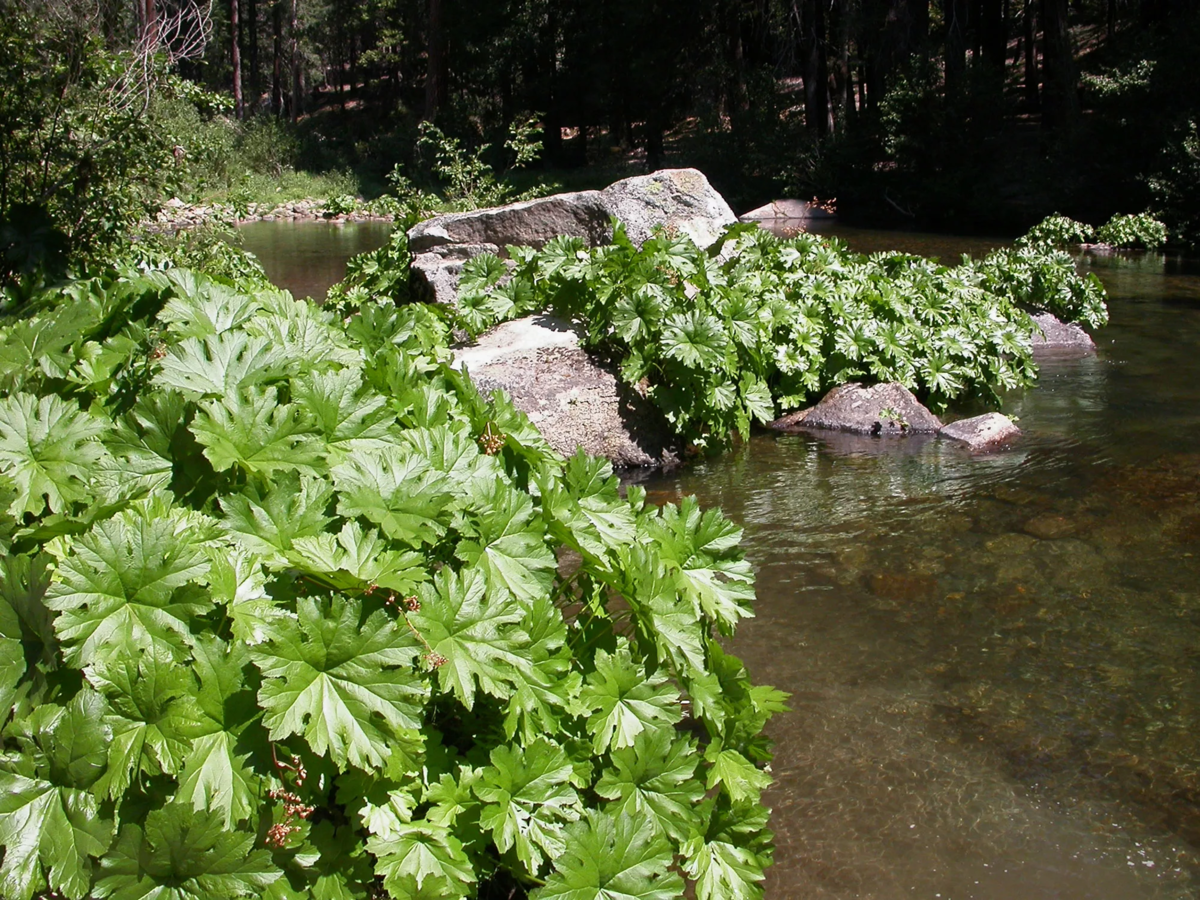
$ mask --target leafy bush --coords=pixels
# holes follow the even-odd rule
[[[183,229],[173,233],[146,233],[130,244],[123,255],[125,263],[143,270],[163,270],[173,268],[191,268],[205,273],[210,279],[250,292],[269,288],[270,282],[258,258],[238,246],[239,237],[234,227],[211,220],[206,226]]]
[[[1102,327],[1108,320],[1104,288],[1095,274],[1079,277],[1072,257],[1062,250],[1019,243],[1015,246],[994,251],[970,267],[982,278],[980,284],[988,293],[1010,305],[1034,312],[1049,312],[1064,321],[1080,322],[1094,328]]]
[[[323,213],[327,216],[348,215],[357,211],[361,205],[357,197],[347,194],[343,194],[331,197],[325,201],[323,208]]]
[[[1033,227],[1021,238],[1016,242],[1017,246],[1064,248],[1086,242],[1094,236],[1095,229],[1087,224],[1056,213],[1047,217]]]
[[[346,274],[342,281],[332,286],[327,294],[327,303],[340,308],[355,309],[371,301],[389,301],[393,303],[403,303],[409,300],[409,276],[412,257],[408,249],[406,232],[401,228],[396,228],[391,234],[388,243],[376,250],[356,255],[348,261]]]
[[[864,256],[848,252],[839,242],[807,234],[784,240],[751,226],[734,226],[707,252],[686,239],[661,232],[638,250],[616,225],[613,245],[587,250],[580,239],[558,238],[539,251],[509,247],[514,272],[493,256],[481,255],[465,264],[460,286],[458,318],[465,329],[476,334],[496,321],[546,309],[580,324],[591,346],[605,346],[621,359],[621,375],[631,386],[645,380],[650,393],[679,434],[698,446],[720,446],[733,434],[747,435],[753,422],[769,422],[780,409],[794,408],[835,385],[856,379],[899,381],[938,405],[972,394],[995,400],[998,392],[1030,384],[1035,376],[1030,344],[1032,325],[1024,309],[1045,310],[1098,327],[1106,320],[1102,287],[1094,275],[1081,279],[1066,253],[1029,245],[950,268],[921,257],[895,253]]]
[[[1098,228],[1058,214],[1051,215],[1036,225],[1025,235],[1014,243],[1017,248],[1063,248],[1095,240],[1116,248],[1127,248],[1156,249],[1167,241],[1167,226],[1147,213],[1113,215],[1108,222]]]
[[[1146,213],[1131,215],[1115,215],[1104,225],[1097,229],[1096,236],[1099,241],[1115,247],[1141,248],[1152,250],[1159,248],[1166,242],[1168,234],[1166,225]]]
[[[38,222],[50,224],[46,234],[72,261],[85,258],[123,241],[126,229],[153,208],[158,189],[171,171],[171,147],[153,127],[142,99],[164,76],[161,60],[111,50],[83,16],[77,20],[69,7],[50,12],[43,3],[9,0],[0,16],[0,187],[0,222],[17,232],[16,239],[0,235],[0,283],[19,280],[29,255],[12,251],[21,249],[20,231]]]
[[[689,881],[698,900],[758,897],[771,849],[760,793],[770,780],[763,727],[783,695],[752,683],[716,640],[750,613],[754,577],[738,547],[740,529],[692,499],[655,509],[636,486],[622,496],[608,464],[582,455],[560,459],[501,393],[485,399],[446,362],[446,328],[424,306],[369,303],[344,319],[268,288],[240,291],[185,269],[108,271],[37,299],[22,318],[0,323],[0,794],[0,891],[11,900],[36,897],[379,898],[523,897],[676,897]]]
[[[421,122],[415,149],[429,160],[428,167],[433,184],[424,188],[405,174],[401,165],[395,166],[387,178],[398,205],[397,219],[407,227],[438,212],[464,211],[538,197],[550,192],[553,186],[540,183],[519,194],[484,159],[491,145],[482,144],[469,152],[459,138],[448,136],[430,122]],[[536,116],[528,116],[511,124],[505,147],[513,156],[509,170],[520,169],[537,158],[542,145],[535,135],[537,129]]]

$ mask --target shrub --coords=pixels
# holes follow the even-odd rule
[[[109,270],[35,299],[22,318],[0,322],[0,700],[4,721],[0,759],[0,879],[5,897],[232,897],[457,898],[491,890],[509,897],[677,896],[690,889],[699,900],[758,897],[771,849],[760,793],[769,782],[764,724],[782,706],[780,693],[754,684],[717,640],[750,613],[754,577],[739,548],[740,528],[692,499],[655,509],[637,486],[621,494],[608,464],[582,455],[561,459],[501,393],[485,399],[446,361],[446,328],[425,306],[367,302],[343,318],[270,288],[236,289],[187,270]]]
[[[1161,247],[1167,241],[1168,233],[1166,225],[1146,213],[1131,215],[1115,215],[1104,225],[1097,229],[1096,236],[1099,241],[1119,248],[1140,248],[1151,250]]]

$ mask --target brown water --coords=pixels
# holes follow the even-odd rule
[[[346,263],[352,256],[376,249],[387,242],[392,226],[386,222],[337,223],[324,221],[299,220],[247,223],[237,229],[241,246],[259,258],[271,282],[290,291],[295,297],[323,299],[329,287],[344,278]]]
[[[961,900],[1189,898],[1200,894],[1200,505],[1200,268],[1157,257],[1088,261],[1109,287],[1112,324],[1097,335],[1096,357],[1046,363],[1037,388],[1008,397],[1004,411],[1017,417],[1026,437],[1015,449],[979,458],[935,441],[760,435],[735,452],[648,485],[657,501],[692,492],[746,526],[745,547],[758,572],[757,618],[744,626],[733,645],[757,678],[792,692],[792,712],[774,722],[776,786],[768,796],[779,846],[766,893],[771,900],[916,897]],[[977,242],[894,234],[841,232],[855,250],[902,249],[953,259],[987,248]]]

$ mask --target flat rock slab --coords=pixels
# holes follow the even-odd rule
[[[1032,337],[1032,349],[1035,355],[1064,354],[1087,354],[1095,351],[1096,345],[1084,329],[1074,323],[1065,323],[1049,313],[1040,313],[1031,317],[1036,327]]]
[[[783,432],[816,428],[879,436],[900,436],[908,434],[932,434],[940,431],[943,425],[907,388],[895,382],[865,386],[859,383],[848,383],[834,388],[815,406],[780,418],[769,425],[772,429]]]
[[[553,448],[564,455],[573,455],[580,446],[590,454],[607,458],[617,467],[631,468],[673,466],[680,461],[666,421],[650,400],[622,384],[613,369],[594,359],[581,347],[578,336],[567,324],[547,316],[535,316],[502,324],[481,337],[475,345],[455,350],[455,364],[466,369],[478,389],[485,394],[498,389],[508,392],[516,408],[523,410]]]
[[[940,436],[963,444],[972,451],[979,452],[997,449],[1012,443],[1021,435],[1020,430],[1011,419],[999,413],[993,412],[948,424],[939,431]]]
[[[407,233],[411,252],[420,253],[440,246],[458,244],[491,244],[503,248],[509,245],[542,246],[555,237],[563,235],[582,238],[589,245],[604,243],[611,238],[610,211],[598,191],[587,191],[561,194],[518,203],[460,213],[443,214],[417,224]]]

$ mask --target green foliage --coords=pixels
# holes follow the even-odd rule
[[[1080,80],[1084,89],[1092,91],[1099,97],[1105,99],[1123,98],[1131,95],[1141,99],[1151,85],[1155,67],[1155,60],[1142,58],[1130,61],[1126,66],[1114,67],[1098,73],[1083,73]]]
[[[0,19],[0,154],[0,285],[30,277],[30,229],[41,231],[35,256],[50,252],[54,243],[62,243],[56,254],[81,259],[122,241],[127,228],[151,209],[171,167],[170,144],[153,128],[146,101],[164,75],[161,59],[111,49],[86,19],[65,10],[49,13],[42,4],[9,0]]]
[[[248,290],[264,289],[269,283],[265,271],[256,257],[239,247],[236,230],[231,226],[213,221],[203,226],[181,229],[173,233],[145,231],[125,249],[124,254],[130,264],[147,269],[185,268],[204,272],[208,277],[226,284]]]
[[[1098,241],[1120,248],[1142,248],[1155,251],[1167,241],[1168,233],[1166,225],[1146,213],[1129,215],[1115,215],[1106,223],[1095,231]]]
[[[386,178],[398,202],[397,220],[406,228],[435,213],[470,210],[538,197],[550,192],[553,186],[540,183],[520,194],[484,159],[491,145],[484,143],[469,151],[459,138],[449,136],[431,122],[421,122],[415,147],[419,156],[424,158],[433,182],[432,190],[423,188],[403,173],[403,167],[398,164]],[[521,169],[537,158],[542,146],[536,136],[537,115],[530,115],[511,123],[505,146],[513,158],[509,170]]]
[[[1060,249],[1094,240],[1118,249],[1156,249],[1164,244],[1167,238],[1167,226],[1147,213],[1113,215],[1105,224],[1097,228],[1058,214],[1051,215],[1036,225],[1025,235],[1014,243],[1017,248],[1056,248]]]
[[[407,236],[403,227],[397,227],[392,233],[387,244],[377,250],[360,254],[347,261],[346,274],[343,280],[331,287],[327,295],[327,302],[339,307],[356,308],[367,306],[369,301],[390,301],[394,303],[405,303],[409,298],[409,281],[412,256],[408,249]]]
[[[762,729],[783,695],[755,685],[717,640],[750,612],[754,586],[736,525],[692,500],[655,509],[636,486],[622,494],[608,464],[582,455],[562,460],[502,394],[483,398],[448,361],[446,324],[426,307],[360,298],[334,315],[259,283],[227,283],[178,268],[108,270],[33,298],[19,316],[0,320],[0,827],[0,892],[6,897],[135,898],[454,898],[500,889],[538,897],[679,897],[690,877],[699,896],[759,897],[771,842],[760,797],[770,753]]]
[[[630,385],[643,384],[678,433],[697,446],[719,446],[735,433],[746,437],[753,422],[770,422],[779,410],[792,408],[848,380],[899,381],[939,405],[972,394],[991,400],[1001,391],[1029,384],[1036,374],[1030,351],[1031,323],[1025,310],[1044,310],[1097,327],[1106,320],[1102,289],[1095,276],[1080,277],[1066,253],[1028,242],[952,268],[923,258],[895,253],[866,256],[850,253],[839,242],[805,234],[784,241],[754,227],[734,226],[708,252],[663,231],[636,249],[617,226],[613,245],[587,250],[579,239],[559,238],[539,250],[508,248],[516,267],[511,280],[498,260],[485,254],[466,262],[460,284],[458,321],[477,334],[495,321],[545,309],[578,323],[588,344],[612,351],[621,362],[621,377]]]
[[[228,204],[241,213],[252,204],[269,205],[298,199],[330,198],[331,214],[354,211],[359,205],[354,195],[360,190],[357,180],[345,171],[307,171],[302,168],[302,142],[295,125],[272,115],[253,116],[239,122],[230,116],[232,104],[228,96],[207,91],[181,79],[171,78],[149,108],[155,129],[166,136],[175,152],[166,189],[181,199],[196,202]]]
[[[1065,321],[1077,321],[1094,328],[1102,327],[1108,320],[1104,289],[1096,274],[1079,277],[1072,257],[1063,250],[1018,242],[1015,246],[994,251],[971,267],[982,277],[981,286],[994,296],[1034,312],[1046,311]]]
[[[359,208],[360,204],[357,198],[351,195],[345,194],[329,197],[325,202],[323,211],[326,216],[330,216],[347,215],[356,212]]]
[[[1034,226],[1021,238],[1016,242],[1018,246],[1041,246],[1063,248],[1089,241],[1095,235],[1095,229],[1091,226],[1059,214],[1052,214]]]

